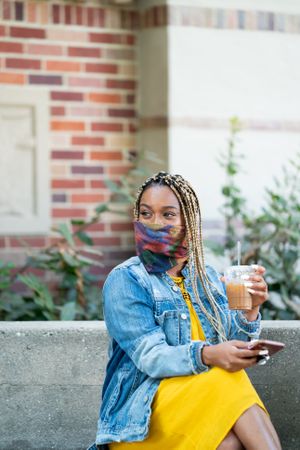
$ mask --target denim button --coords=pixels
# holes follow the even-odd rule
[[[149,397],[147,394],[144,398],[144,402],[146,403],[148,401]]]
[[[178,291],[178,287],[176,286],[172,286],[173,291]]]
[[[184,313],[182,313],[181,316],[182,319],[185,320],[187,319],[187,315]]]

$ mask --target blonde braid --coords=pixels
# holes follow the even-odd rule
[[[192,287],[196,300],[202,311],[218,334],[222,342],[227,340],[220,314],[221,309],[211,291],[210,286],[215,287],[208,278],[205,269],[202,228],[202,221],[200,207],[198,199],[191,185],[179,175],[171,175],[165,172],[160,172],[146,180],[138,190],[134,207],[134,215],[137,220],[139,216],[139,206],[141,197],[145,189],[153,185],[166,185],[170,187],[176,196],[180,204],[183,215],[187,233],[188,251],[188,268],[192,283]],[[201,301],[198,291],[197,284],[198,277],[213,311],[213,315],[207,310]]]

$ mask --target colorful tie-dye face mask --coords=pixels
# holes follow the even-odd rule
[[[137,254],[140,258],[146,269],[150,273],[160,273],[165,272],[178,264],[178,258],[186,258],[188,253],[185,238],[185,227],[183,226],[169,225],[163,226],[156,224],[145,225],[137,220],[134,223],[135,241]]]

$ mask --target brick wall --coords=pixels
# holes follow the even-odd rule
[[[51,215],[54,223],[67,221],[71,218],[89,218],[96,204],[108,200],[109,192],[103,180],[108,179],[116,180],[130,168],[128,154],[136,148],[136,55],[137,37],[136,33],[137,15],[133,9],[108,5],[100,6],[102,2],[71,4],[60,2],[9,1],[5,0],[0,3],[0,84],[5,85],[18,85],[31,88],[47,90],[49,97],[49,111],[50,117],[49,130],[51,155],[51,188],[52,204]],[[131,224],[116,216],[94,226],[90,231],[95,243],[105,250],[106,268],[99,272],[104,274],[112,265],[132,253]],[[0,240],[1,256],[21,262],[25,258],[18,236],[2,236]],[[50,236],[22,236],[23,241],[35,248],[43,247],[52,241]]]

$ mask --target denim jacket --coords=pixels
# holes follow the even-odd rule
[[[145,439],[148,433],[151,411],[151,403],[162,378],[198,374],[210,369],[202,362],[201,351],[204,345],[213,345],[219,342],[218,336],[196,302],[187,268],[183,269],[185,285],[201,323],[207,341],[191,341],[191,325],[188,307],[182,296],[180,289],[166,273],[158,275],[148,273],[138,257],[132,257],[112,270],[108,276],[103,288],[104,308],[104,316],[110,338],[109,357],[102,393],[102,402],[100,410],[96,438],[96,443],[89,449],[96,449],[95,444],[99,445],[115,441],[140,441]],[[260,336],[260,313],[256,321],[249,322],[241,311],[229,311],[224,287],[219,274],[210,266],[206,266],[207,276],[214,286],[210,288],[220,307],[222,321],[228,340],[236,339],[245,341]],[[200,282],[198,288],[201,301],[211,311],[210,306]]]

